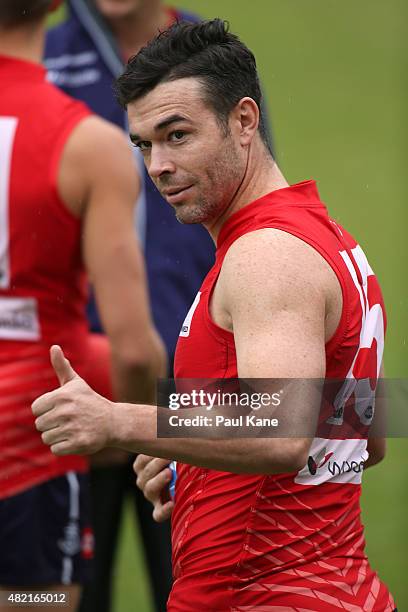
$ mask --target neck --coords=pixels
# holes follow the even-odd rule
[[[18,59],[25,60],[37,63],[41,63],[43,54],[44,42],[45,37],[43,23],[36,23],[21,27],[10,29],[0,29],[0,54],[10,56]]]
[[[167,13],[161,4],[160,0],[152,0],[142,3],[138,10],[123,18],[108,20],[108,24],[117,41],[120,48],[125,56],[128,57],[137,53],[151,39],[156,35],[160,29],[164,29],[167,24]]]
[[[290,186],[289,185],[276,163],[271,156],[267,154],[263,144],[260,142],[253,144],[253,150],[248,152],[248,161],[240,184],[233,198],[219,218],[210,225],[204,225],[216,244],[221,229],[224,224],[231,215],[252,202],[273,191],[283,188]]]

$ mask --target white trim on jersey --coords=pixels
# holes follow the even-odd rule
[[[182,325],[181,330],[179,336],[182,337],[188,337],[190,333],[190,330],[193,317],[199,303],[201,295],[201,291],[199,291],[196,296],[190,308]]]

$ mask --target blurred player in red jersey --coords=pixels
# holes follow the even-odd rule
[[[198,17],[184,11],[167,6],[162,0],[68,0],[67,5],[67,19],[47,32],[44,63],[49,68],[48,79],[69,95],[84,102],[94,113],[119,126],[127,135],[128,125],[126,113],[116,102],[113,90],[113,82],[123,71],[126,61],[155,35],[175,21],[191,20],[199,21]],[[134,457],[126,454],[122,455],[103,452],[92,457],[90,475],[92,518],[95,536],[94,578],[85,585],[81,600],[80,612],[109,612],[112,607],[112,591],[116,556],[126,500],[132,504],[132,517],[136,520],[143,547],[142,555],[146,562],[155,611],[163,612],[172,585],[170,529],[168,524],[157,524],[152,520],[150,506],[139,489],[135,488],[132,467]],[[173,362],[179,327],[190,304],[214,260],[214,250],[209,236],[201,226],[181,227],[149,178],[140,154],[134,149],[134,161],[140,175],[142,189],[137,208],[137,230],[145,257],[152,317],[167,350],[169,376],[173,374]],[[103,332],[93,298],[88,306],[88,317],[92,331]]]
[[[56,378],[48,362],[49,344],[60,342],[83,375],[89,377],[98,391],[111,397],[111,363],[113,374],[113,396],[119,399],[149,401],[153,400],[156,375],[165,371],[164,349],[151,321],[142,258],[133,229],[133,209],[139,186],[129,145],[120,129],[94,116],[83,104],[73,100],[48,83],[41,62],[45,32],[45,20],[48,10],[57,3],[46,0],[5,0],[0,5],[0,73],[2,88],[0,103],[0,512],[0,586],[13,590],[23,587],[63,588],[71,594],[70,610],[75,610],[80,584],[85,580],[92,553],[92,535],[87,506],[86,459],[78,456],[56,457],[45,448],[35,428],[30,407],[34,397],[53,388]],[[84,311],[87,299],[85,267],[91,276],[109,343],[101,336],[89,334]]]
[[[205,437],[184,436],[182,441],[157,436],[157,414],[165,419],[168,409],[114,403],[97,395],[72,368],[59,347],[52,348],[52,362],[63,387],[37,399],[32,406],[44,441],[58,457],[70,452],[88,452],[111,445],[149,454],[136,460],[139,485],[155,504],[156,519],[172,514],[174,584],[168,603],[169,612],[190,612],[194,610],[304,612],[352,611],[391,612],[396,608],[391,595],[367,562],[359,505],[362,471],[382,458],[385,440],[343,436],[343,420],[355,416],[362,423],[372,423],[375,390],[360,395],[365,383],[379,378],[384,345],[385,311],[380,286],[360,246],[349,233],[330,218],[312,180],[289,186],[269,152],[260,113],[260,92],[255,60],[248,48],[217,19],[197,25],[177,24],[154,40],[133,59],[118,82],[119,100],[127,107],[132,142],[142,151],[149,174],[182,223],[203,223],[217,244],[216,263],[204,281],[181,329],[175,360],[175,374],[177,379],[261,379],[341,380],[339,388],[313,438],[300,433],[287,437]],[[318,408],[303,396],[298,403],[283,405],[299,424],[316,422]],[[177,460],[176,500],[163,505],[157,498],[171,480],[165,461],[150,456]],[[208,415],[207,407],[189,409],[188,417]]]

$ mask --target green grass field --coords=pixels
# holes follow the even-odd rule
[[[407,250],[405,239],[407,224],[407,190],[405,176],[407,129],[406,111],[407,95],[407,56],[406,27],[408,12],[407,0],[266,0],[186,0],[179,5],[197,12],[204,17],[221,17],[230,20],[232,29],[240,35],[255,52],[268,101],[279,162],[289,181],[295,182],[308,178],[317,178],[321,194],[332,215],[352,232],[363,246],[382,284],[388,313],[388,335],[385,360],[387,375],[391,377],[408,377],[407,284],[406,280]],[[406,515],[408,505],[407,440],[390,440],[388,457],[381,465],[369,470],[364,478],[363,513],[370,560],[394,594],[401,612],[408,609],[407,562],[408,533]],[[129,510],[122,534],[116,579],[115,612],[150,612],[149,594]]]

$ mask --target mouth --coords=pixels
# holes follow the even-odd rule
[[[193,185],[189,185],[184,187],[176,187],[163,190],[162,194],[165,198],[169,204],[173,205],[181,202],[188,196],[191,189],[192,189]]]

